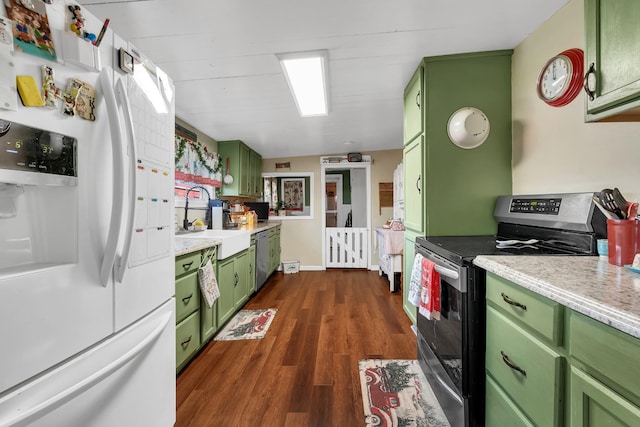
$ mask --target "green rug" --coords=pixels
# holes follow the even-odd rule
[[[236,340],[259,339],[264,337],[276,313],[277,309],[263,309],[259,310],[240,310],[216,336],[214,340],[219,341]]]
[[[367,426],[378,426],[393,427],[412,426],[451,427],[416,360],[390,360],[368,359],[359,361],[359,368],[365,416]]]

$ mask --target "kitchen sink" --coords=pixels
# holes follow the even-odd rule
[[[217,259],[224,259],[250,247],[251,234],[249,231],[227,230],[214,230],[192,231],[186,231],[182,230],[182,232],[175,232],[176,242],[185,240],[208,239],[218,239],[223,242],[218,246],[217,255]]]

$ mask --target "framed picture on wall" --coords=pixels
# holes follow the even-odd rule
[[[290,210],[298,210],[302,211],[304,209],[305,201],[305,179],[294,178],[290,179],[286,178],[281,180],[282,192],[282,198],[286,208]]]

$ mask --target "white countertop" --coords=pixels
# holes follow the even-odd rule
[[[606,258],[587,256],[477,256],[472,263],[482,268],[574,310],[640,339],[640,274],[632,272],[624,268],[609,264]]]
[[[214,238],[209,239],[195,236],[190,238],[190,234],[183,234],[175,237],[175,256],[179,256],[207,248],[213,246],[220,245],[223,241],[222,239]],[[236,229],[231,229],[231,231],[240,231],[244,232],[248,231],[253,234],[281,225],[281,221],[270,221],[266,222],[262,222],[252,225],[244,225],[240,226]]]

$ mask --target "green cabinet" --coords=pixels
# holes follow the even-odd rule
[[[234,178],[231,184],[223,183],[222,190],[222,195],[233,196],[260,197],[262,192],[261,184],[262,162],[261,156],[241,141],[236,140],[230,141],[218,141],[218,151],[221,156],[224,168],[229,162],[229,171],[223,170],[223,173],[228,173]]]
[[[249,249],[240,252],[223,260],[218,260],[218,270],[217,275],[220,292],[220,296],[218,300],[218,325],[222,326],[247,302],[251,294],[249,287]]]
[[[269,267],[267,276],[268,276],[278,269],[277,268],[280,264],[281,247],[280,246],[280,226],[269,228]]]
[[[571,377],[571,426],[640,426],[640,364],[638,360],[640,353],[640,340],[576,312],[570,312],[570,351],[572,364]]]
[[[423,201],[422,193],[424,170],[424,136],[420,135],[408,144],[403,151],[404,177],[403,185],[404,189],[404,209],[405,215],[404,222],[405,228],[411,230],[420,234],[424,234],[424,215],[425,211]]]
[[[486,361],[486,426],[569,426],[573,427],[640,426],[640,365],[637,358],[640,353],[640,340],[495,275],[487,272]]]
[[[412,77],[410,81],[407,85],[404,92],[403,121],[403,139],[405,145],[422,133],[423,127],[422,113],[423,99],[423,67],[419,66]]]
[[[405,215],[405,227],[426,236],[465,235],[490,235],[496,232],[497,224],[493,216],[496,196],[511,193],[511,50],[425,57],[415,72],[422,75],[422,89],[418,91],[420,79],[415,73],[405,90],[405,136],[412,136],[420,127],[412,125],[416,111],[408,108],[412,97],[419,99],[420,107],[421,133],[405,143],[404,159]],[[491,132],[485,143],[474,149],[463,149],[454,145],[448,138],[447,126],[450,116],[459,109],[472,106],[483,111],[490,120]]]
[[[588,72],[589,89],[593,91],[593,99],[586,95],[586,121],[640,121],[640,56],[637,51],[640,44],[640,33],[638,29],[638,17],[640,17],[640,3],[636,0],[585,0],[585,26],[586,36],[585,71]],[[593,70],[589,69],[593,63]]]
[[[210,308],[205,298],[200,298],[200,325],[201,345],[203,345],[211,339],[218,329],[217,314],[217,299]],[[217,268],[217,247],[213,247],[203,252],[203,264],[210,260],[212,264],[213,271],[215,272]]]
[[[196,353],[200,347],[200,292],[197,273],[201,260],[201,252],[195,252],[175,258],[175,293],[176,315],[176,371],[181,370]]]
[[[248,250],[248,267],[247,272],[248,276],[247,281],[247,292],[249,296],[253,294],[255,290],[256,286],[256,247],[255,234],[251,236],[251,244]]]
[[[217,278],[220,291],[220,295],[217,302],[218,304],[218,324],[222,325],[235,313],[234,290],[237,284],[235,266],[235,258],[234,256],[218,261],[217,272]]]
[[[413,324],[416,324],[417,307],[408,301],[408,297],[410,286],[411,273],[414,261],[415,253],[415,238],[420,235],[406,230],[404,234],[403,265],[404,272],[403,277],[403,309]]]

